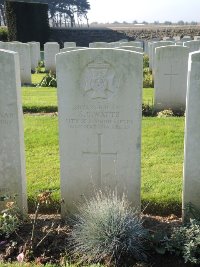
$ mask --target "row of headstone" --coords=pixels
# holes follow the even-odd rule
[[[119,49],[80,49],[58,54],[56,58],[57,64],[58,96],[60,157],[61,163],[61,194],[65,202],[62,208],[63,216],[74,210],[74,202],[80,202],[84,196],[89,196],[93,194],[95,189],[107,190],[105,189],[117,190],[121,195],[125,192],[133,205],[140,208],[140,189],[141,129],[142,79],[143,75],[142,70],[143,53]],[[22,119],[22,111],[20,95],[19,53],[4,50],[0,50],[0,125],[1,150],[0,155],[0,190],[2,194],[17,194],[17,202],[22,210],[27,208],[23,136]],[[183,208],[189,202],[199,207],[200,183],[199,173],[200,145],[199,101],[200,101],[199,82],[200,52],[190,54],[187,100],[185,148]],[[167,83],[173,85],[171,76],[181,80],[186,76],[188,51],[188,47],[169,46],[156,48],[156,54],[157,72],[161,73],[159,82],[163,84]],[[175,90],[175,85],[171,90],[172,98],[178,100],[177,96],[180,92]],[[176,80],[177,87],[182,85]]]
[[[38,65],[39,60],[40,62],[40,43],[38,42],[34,42],[24,43],[18,42],[14,41],[16,42],[0,42],[0,49],[3,49],[16,52],[19,54],[20,68],[20,72],[21,82],[24,84],[31,84],[31,70],[35,72],[35,69]]]

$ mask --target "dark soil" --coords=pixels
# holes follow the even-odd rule
[[[65,221],[61,219],[60,215],[41,215],[38,217],[32,244],[34,245],[34,253],[30,252],[32,226],[31,219],[33,220],[34,216],[30,214],[30,219],[25,222],[18,232],[9,237],[11,238],[0,241],[0,260],[4,262],[11,261],[16,261],[16,258],[19,253],[24,252],[25,256],[24,261],[34,261],[39,264],[52,263],[63,264],[66,259],[66,250],[68,243],[70,228]],[[142,263],[132,264],[131,267],[168,267],[189,267],[194,265],[189,264],[185,264],[181,258],[169,254],[161,255],[157,253],[154,248],[149,251],[149,263]],[[173,215],[167,217],[153,216],[144,214],[143,217],[145,227],[153,234],[160,232],[170,233],[172,227],[177,226],[181,224],[181,219]]]

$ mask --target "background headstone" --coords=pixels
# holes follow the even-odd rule
[[[16,194],[16,199],[19,207],[23,212],[23,209],[27,210],[26,188],[25,169],[24,143],[23,130],[23,119],[21,99],[21,89],[19,67],[19,58],[17,53],[12,51],[0,50],[0,196],[7,195],[12,197]],[[1,210],[2,208],[2,202],[1,204]]]
[[[28,44],[17,42],[13,42],[8,44],[8,48],[9,50],[17,52],[19,55],[20,67],[20,71],[21,83],[24,84],[31,84],[31,60],[30,51],[30,47]]]
[[[62,216],[75,210],[74,202],[80,201],[84,201],[84,195],[88,197],[94,195],[94,189],[103,189],[108,188],[112,190],[117,190],[120,195],[126,193],[131,204],[140,209],[140,179],[141,127],[141,116],[142,74],[142,68],[143,54],[128,51],[113,49],[85,49],[58,54],[56,57],[58,89],[59,133],[61,169],[61,195],[65,202],[62,206]]]
[[[76,47],[76,42],[64,42],[64,48],[72,47]]]
[[[40,43],[38,42],[28,42],[28,43],[30,47],[31,64],[31,70],[34,71],[35,71],[36,66],[37,67],[40,60]]]
[[[199,50],[200,48],[200,39],[199,41],[197,40],[195,41],[191,40],[193,41],[188,41],[183,43],[184,46],[188,47],[190,52],[194,52]]]
[[[60,52],[60,48],[58,43],[56,42],[48,42],[44,44],[44,58],[45,70],[55,72],[56,70],[55,55]]]
[[[183,111],[185,110],[186,100],[187,78],[188,60],[189,50],[187,47],[175,46],[168,46],[156,48],[155,63],[154,83],[155,93],[155,100],[154,106],[155,110],[173,109],[179,111],[179,110]]]

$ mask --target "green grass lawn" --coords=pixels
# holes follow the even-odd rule
[[[153,106],[154,102],[154,88],[144,88],[143,91],[143,99],[142,101],[144,104],[148,104],[149,106]]]
[[[183,153],[184,118],[167,118],[147,117],[142,119],[142,199],[144,207],[148,203],[147,211],[153,212],[158,214],[171,213],[180,214],[181,210],[182,173]],[[55,203],[58,203],[60,198],[59,191],[60,186],[59,177],[60,173],[59,168],[58,127],[58,118],[54,115],[35,115],[25,114],[25,135],[27,179],[29,203],[32,207],[33,200],[35,200],[39,190],[50,189],[58,190],[55,194]],[[52,206],[55,211],[55,204]]]

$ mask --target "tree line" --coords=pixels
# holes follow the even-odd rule
[[[87,13],[89,9],[90,11],[90,5],[88,1],[86,0],[40,0],[41,3],[48,3],[49,17],[50,23],[52,27],[70,27],[81,26],[83,23],[89,25],[88,22]],[[6,26],[5,6],[5,2],[4,0],[0,0],[0,26],[4,25]]]

